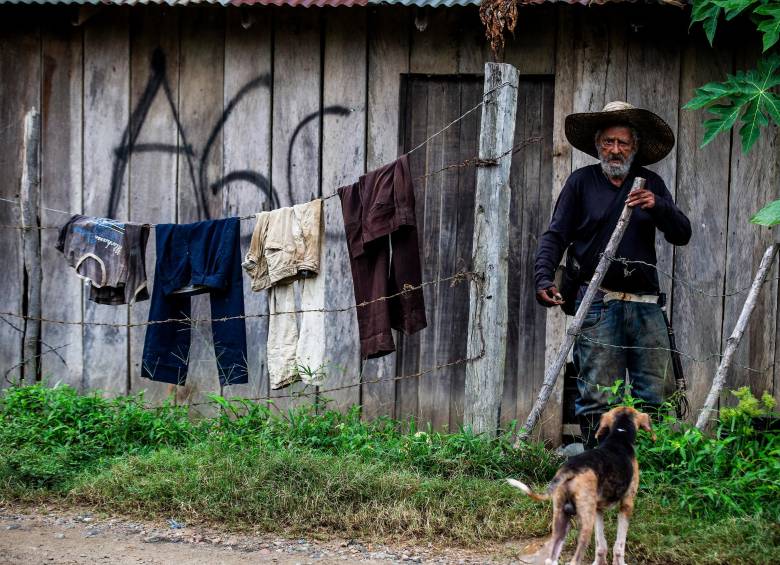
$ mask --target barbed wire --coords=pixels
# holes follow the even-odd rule
[[[462,120],[485,104],[489,102],[488,97],[493,93],[507,86],[515,87],[509,82],[504,82],[489,90],[483,94],[482,99],[479,103],[462,114],[430,136],[424,141],[406,153],[408,156],[424,146],[451,127]],[[0,228],[10,229],[29,230],[34,228],[32,226],[28,226],[4,224],[0,224]],[[49,207],[39,206],[39,210],[44,210],[73,216],[76,213]],[[486,164],[496,164],[498,160],[513,150],[511,149],[494,159],[488,159],[482,160]],[[0,201],[21,205],[21,201],[4,198],[0,198]],[[320,198],[326,200],[338,196],[338,190]],[[53,229],[61,229],[57,226],[36,226],[38,230]],[[239,217],[240,221],[249,220],[255,218],[255,214]],[[480,161],[478,158],[466,160],[476,162]],[[149,224],[149,227],[154,228],[156,224]],[[454,168],[460,165],[453,165]]]
[[[481,167],[482,166],[496,166],[502,158],[510,154],[514,155],[529,145],[541,142],[543,136],[537,136],[526,139],[510,148],[493,158],[480,158],[477,156],[466,159],[460,162],[447,165],[439,169],[414,178],[413,181],[418,181],[423,180],[447,170],[463,168],[469,166]],[[44,230],[59,230],[62,226],[27,226],[16,224],[0,224],[0,229],[14,229],[24,231],[28,231],[33,229]],[[76,212],[55,209],[44,207],[40,207],[41,210],[51,211],[73,216]],[[0,201],[21,206],[20,200],[9,199],[0,197]],[[252,214],[238,217],[240,221],[244,221],[251,220],[256,218],[256,214]],[[338,196],[338,192],[334,192],[320,199],[325,200]],[[147,224],[153,229],[157,224]]]
[[[719,359],[723,357],[723,353],[711,353],[703,357],[698,357],[678,349],[674,349],[660,346],[656,347],[638,346],[633,346],[613,344],[594,339],[585,334],[588,328],[583,331],[574,334],[577,338],[581,338],[589,342],[599,346],[613,349],[632,350],[664,351],[671,353],[675,353],[695,363],[707,363],[713,359]],[[768,371],[774,367],[776,363],[772,362],[763,369],[758,369],[748,366],[732,365],[736,367],[758,374],[762,374]]]
[[[20,319],[38,321],[56,324],[69,325],[131,328],[170,323],[186,323],[193,324],[209,322],[222,322],[239,319],[249,319],[302,313],[339,313],[365,307],[371,304],[385,301],[402,296],[419,289],[432,285],[448,282],[453,286],[465,280],[470,280],[477,277],[478,273],[471,271],[460,271],[454,274],[415,285],[405,284],[402,291],[352,305],[336,308],[323,308],[301,309],[253,314],[248,314],[215,318],[172,318],[164,320],[155,320],[144,322],[133,322],[123,323],[51,319],[43,317],[34,317],[18,313],[0,311],[0,316],[8,316]]]
[[[684,279],[680,277],[667,272],[657,266],[647,262],[638,260],[631,260],[620,257],[609,257],[608,255],[607,259],[612,262],[619,263],[628,266],[634,264],[640,265],[652,268],[669,279],[673,282],[678,283],[687,288],[691,291],[712,298],[725,298],[730,297],[744,293],[750,290],[752,283],[745,286],[725,291],[722,293],[714,293],[707,291],[700,287],[696,286],[696,282]],[[761,284],[766,284],[772,281],[780,280],[780,277],[768,278]]]

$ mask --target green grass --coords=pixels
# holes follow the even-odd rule
[[[265,406],[249,402],[222,402],[219,416],[193,422],[182,408],[145,409],[141,398],[106,399],[80,395],[65,387],[50,389],[38,386],[6,390],[0,402],[0,499],[14,500],[57,498],[145,517],[165,517],[221,523],[233,529],[256,528],[292,535],[316,532],[371,538],[415,538],[467,545],[546,535],[549,528],[550,506],[532,502],[504,483],[505,476],[519,477],[541,486],[553,475],[561,460],[538,444],[513,447],[511,432],[491,441],[463,431],[443,435],[385,419],[362,423],[356,410],[344,415],[317,407],[303,408],[278,417]],[[780,436],[755,433],[743,425],[725,439],[715,439],[669,422],[657,427],[658,441],[654,444],[642,436],[638,449],[643,474],[635,517],[630,528],[628,550],[633,563],[780,563]],[[614,536],[614,513],[607,518]]]

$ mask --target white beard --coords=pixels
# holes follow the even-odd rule
[[[625,178],[628,174],[636,154],[636,150],[629,155],[619,164],[610,164],[611,156],[604,157],[603,155],[600,155],[600,159],[601,167],[604,173],[608,178],[615,179],[615,178],[620,179]]]

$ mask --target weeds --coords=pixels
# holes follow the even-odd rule
[[[279,414],[269,405],[215,396],[219,415],[195,422],[189,418],[185,408],[167,405],[154,409],[143,408],[143,397],[105,399],[95,395],[81,396],[68,387],[31,387],[7,389],[0,398],[0,499],[64,495],[102,508],[148,515],[169,515],[286,532],[337,531],[342,535],[444,538],[465,544],[547,533],[549,509],[518,495],[502,481],[512,475],[540,485],[551,479],[561,459],[538,443],[514,447],[514,426],[493,440],[463,430],[447,434],[388,419],[362,422],[357,408],[343,415],[319,404]],[[642,477],[636,512],[644,517],[634,522],[629,539],[635,559],[647,563],[746,563],[780,561],[780,434],[751,429],[748,408],[731,416],[713,437],[669,419],[656,425],[657,443],[640,435],[638,450]],[[743,405],[757,409],[748,398]]]

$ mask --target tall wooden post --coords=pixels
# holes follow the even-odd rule
[[[40,163],[39,159],[40,131],[40,114],[34,107],[25,115],[23,155],[24,159],[20,192],[24,266],[27,283],[27,318],[24,325],[23,350],[23,367],[24,383],[30,385],[35,384],[39,373],[40,361],[41,317],[42,310],[41,299],[42,277],[40,235],[40,228],[38,220],[38,213],[40,185]]]
[[[739,345],[752,313],[756,305],[759,295],[778,249],[778,244],[774,243],[766,249],[733,332],[727,340],[725,350],[704,405],[698,417],[696,425],[698,429],[703,430],[708,423],[710,414],[714,409],[723,388],[734,355]]]
[[[512,156],[511,150],[493,166],[481,167],[477,170],[473,248],[473,270],[484,275],[483,286],[472,285],[470,291],[470,310],[468,336],[468,357],[477,357],[484,350],[484,355],[468,364],[466,369],[464,425],[470,426],[475,433],[495,434],[498,426],[504,375],[507,344],[508,233],[511,195],[509,181]],[[517,103],[518,71],[509,64],[486,63],[485,68],[484,100],[480,134],[479,159],[494,160],[513,146]]]

